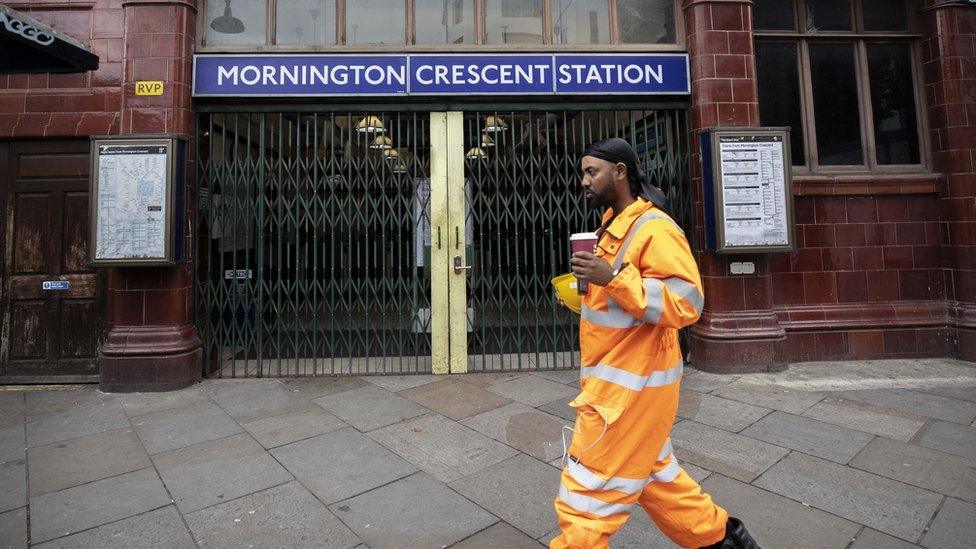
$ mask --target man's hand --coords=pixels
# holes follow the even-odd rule
[[[572,257],[571,262],[572,270],[578,280],[585,281],[602,287],[610,283],[613,278],[612,269],[607,261],[589,252],[575,252]]]

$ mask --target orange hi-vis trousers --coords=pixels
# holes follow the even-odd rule
[[[611,536],[626,523],[635,504],[639,504],[664,534],[681,547],[697,548],[715,544],[723,539],[728,516],[679,465],[673,454],[669,434],[678,405],[678,383],[645,391],[630,408],[606,429],[600,414],[586,405],[578,409],[573,439],[569,449],[555,506],[562,534],[551,541],[550,548],[607,548]]]

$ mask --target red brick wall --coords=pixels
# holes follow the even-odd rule
[[[796,196],[795,201],[798,251],[788,254],[772,254],[769,261],[774,307],[787,333],[787,355],[791,361],[832,359],[943,356],[950,352],[950,337],[946,328],[945,291],[942,251],[944,229],[936,193],[874,196]]]
[[[947,231],[945,254],[947,273],[946,291],[949,302],[949,317],[955,329],[956,356],[976,362],[976,7],[941,3],[930,0],[921,17],[924,38],[921,45],[921,55],[930,122],[930,137],[935,168],[946,175],[945,189],[941,196],[940,204]]]
[[[942,239],[938,198],[934,195],[896,195],[875,197],[795,197],[798,251],[790,254],[773,254],[770,258],[774,304],[779,306],[801,304],[824,304],[945,299],[945,290],[943,280],[941,250]]]
[[[122,0],[36,0],[27,2],[11,2],[6,5],[90,45],[91,49],[100,59],[98,71],[79,74],[41,74],[0,76],[0,137],[71,137],[119,133],[121,127],[123,46],[123,17]]]
[[[772,309],[770,281],[766,257],[762,255],[735,256],[735,261],[750,261],[756,264],[756,274],[747,277],[729,274],[729,257],[698,249],[696,254],[705,288],[705,305],[701,319],[691,330],[691,360],[697,367],[719,372],[780,370],[786,366],[783,350],[785,335]],[[691,68],[692,92],[692,131],[717,126],[754,126],[759,124],[752,31],[750,0],[685,0],[682,4]],[[704,222],[698,141],[695,134],[692,147],[693,186],[696,217],[696,242],[704,243]]]
[[[169,0],[165,3],[142,0],[122,0],[126,6],[125,31],[126,50],[125,54],[124,79],[125,97],[122,124],[122,133],[177,133],[193,137],[193,120],[190,108],[190,84],[196,20],[193,0]],[[165,93],[161,96],[135,96],[133,92],[135,82],[140,80],[161,80],[165,82]]]
[[[194,129],[189,86],[196,20],[195,0],[48,0],[11,4],[11,7],[90,45],[93,52],[100,57],[99,69],[89,73],[65,75],[20,75],[0,77],[0,138],[77,137],[106,134],[171,133],[188,137],[185,196],[193,197],[193,175]],[[101,350],[100,371],[103,390],[154,390],[180,387],[200,376],[200,350],[192,322],[192,264],[188,261],[174,267],[108,268],[108,336]],[[158,97],[139,97],[134,94],[134,83],[139,80],[164,81],[165,93]],[[192,200],[188,200],[187,217],[192,218]],[[186,250],[192,250],[191,235],[187,235]]]

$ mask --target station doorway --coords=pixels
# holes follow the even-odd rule
[[[585,146],[602,137],[621,136],[635,145],[644,171],[669,195],[669,209],[688,230],[693,219],[687,110],[669,105],[557,105],[517,108],[479,107],[435,111],[392,111],[383,108],[276,112],[220,109],[200,116],[195,303],[197,329],[204,346],[206,376],[236,377],[471,372],[560,369],[578,366],[578,317],[555,303],[549,279],[569,270],[569,233],[595,229],[600,214],[587,208],[579,185],[578,156]]]

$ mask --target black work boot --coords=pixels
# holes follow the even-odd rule
[[[725,536],[723,540],[713,545],[707,547],[702,549],[760,549],[759,545],[746,529],[740,520],[730,516],[727,522]]]

